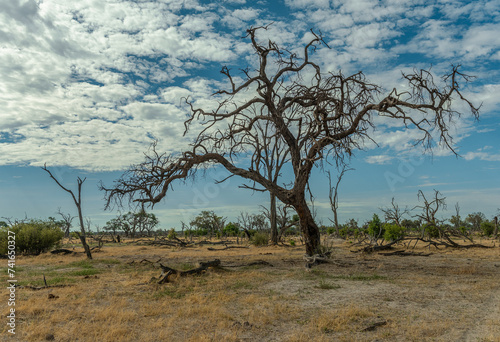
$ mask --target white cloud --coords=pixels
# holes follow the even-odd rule
[[[391,160],[395,159],[394,158],[393,156],[385,155],[373,155],[375,156],[370,156],[366,158],[365,159],[366,162],[370,164],[376,164],[381,165],[386,164],[390,164]]]
[[[477,151],[479,152],[468,152],[463,155],[464,159],[469,161],[478,159],[484,161],[491,161],[493,162],[500,161],[500,154],[493,154],[485,152]]]
[[[432,63],[436,70],[449,63],[448,57],[463,57],[471,66],[481,60],[480,76],[492,77],[480,87],[466,88],[466,94],[483,103],[483,111],[487,113],[499,109],[498,88],[491,67],[484,63],[498,57],[500,41],[498,22],[500,7],[496,1],[481,1],[470,3],[439,2],[429,5],[427,1],[367,0],[344,1],[312,0],[285,0],[290,16],[270,10],[265,3],[253,3],[242,0],[228,0],[221,3],[192,0],[134,1],[107,2],[90,0],[64,2],[52,0],[39,1],[3,1],[0,5],[0,126],[1,146],[0,163],[30,163],[36,165],[44,161],[90,168],[117,169],[125,167],[146,149],[152,138],[164,138],[164,146],[180,146],[173,137],[183,132],[183,121],[187,112],[181,98],[189,96],[197,106],[213,107],[220,98],[211,96],[214,91],[227,85],[226,80],[218,81],[216,72],[222,64],[229,64],[235,71],[255,62],[248,41],[240,38],[250,25],[264,25],[274,22],[267,31],[260,31],[259,41],[265,44],[272,40],[302,55],[302,46],[311,36],[309,29],[322,32],[325,40],[333,48],[319,47],[313,57],[327,71],[342,70],[345,74],[368,68],[371,79],[387,87],[400,86],[399,70],[409,66],[394,62],[398,55],[413,52],[428,59],[415,64],[419,66]],[[382,148],[402,152],[411,150],[410,140],[419,136],[415,130],[402,130],[401,123],[376,119],[379,129],[372,135]],[[459,121],[454,133],[458,134],[458,141],[471,132],[471,125],[466,121]],[[385,153],[366,160],[377,164],[390,161]],[[126,158],[119,158],[128,148],[132,151]],[[486,156],[468,154],[470,159],[480,159]],[[446,154],[444,150],[437,149],[437,155]],[[465,28],[464,19],[473,23]],[[269,72],[277,66],[269,64]],[[100,129],[105,128],[113,133],[106,133]]]
[[[301,9],[309,7],[318,8],[329,8],[329,0],[285,0],[285,4],[293,8],[299,8]]]

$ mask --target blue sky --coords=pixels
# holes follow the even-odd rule
[[[183,150],[191,136],[181,137],[187,109],[179,99],[188,95],[200,106],[210,106],[213,92],[228,85],[218,72],[224,64],[236,70],[252,64],[250,45],[243,37],[248,27],[272,23],[266,35],[291,50],[299,48],[307,41],[310,29],[322,33],[330,48],[320,47],[312,57],[326,71],[352,73],[362,70],[370,81],[389,89],[402,84],[401,71],[431,67],[436,76],[446,73],[452,64],[461,64],[464,72],[478,77],[462,91],[476,104],[482,103],[480,122],[465,116],[456,122],[453,133],[459,158],[438,146],[431,157],[410,146],[415,132],[380,121],[372,135],[379,146],[372,144],[355,153],[350,165],[356,170],[347,173],[340,187],[339,217],[342,222],[352,217],[364,221],[395,198],[401,206],[415,207],[419,188],[430,195],[435,188],[446,197],[449,209],[442,215],[451,216],[455,202],[459,202],[463,215],[480,210],[491,218],[500,206],[500,82],[500,1],[337,1],[319,0],[249,1],[244,0],[210,1],[185,0],[141,1],[47,0],[27,1],[2,1],[0,10],[0,216],[16,218],[54,216],[58,207],[67,212],[75,213],[70,197],[56,186],[40,168],[45,163],[69,187],[76,187],[76,177],[87,177],[84,187],[84,214],[100,226],[116,215],[116,211],[103,212],[103,194],[96,189],[99,180],[109,185],[131,164],[139,162],[153,140],[158,139],[158,149],[168,152]],[[214,169],[194,183],[179,184],[155,210],[163,227],[179,226],[180,220],[187,221],[201,210],[212,209],[232,220],[242,211],[255,212],[268,201],[269,196],[238,189],[242,182],[234,177],[222,185],[214,185],[212,179],[225,177],[224,170]],[[319,221],[328,224],[330,218],[327,177],[318,168],[311,179]]]

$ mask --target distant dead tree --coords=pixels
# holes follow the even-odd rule
[[[446,209],[446,198],[442,196],[440,192],[434,189],[434,197],[428,200],[422,191],[423,190],[418,190],[418,199],[422,201],[422,205],[415,206],[412,210],[416,209],[420,209],[422,213],[414,215],[417,217],[424,223],[422,230],[422,238],[425,232],[424,230],[426,225],[434,227],[440,231],[440,235],[442,235],[442,231],[439,227],[439,223],[436,217],[437,212],[442,209]]]
[[[86,178],[82,179],[78,176],[77,181],[78,196],[75,195],[72,190],[70,190],[63,186],[53,175],[49,169],[47,169],[46,164],[41,168],[48,173],[50,177],[54,180],[59,187],[70,194],[77,208],[80,225],[81,234],[78,234],[88,259],[92,259],[91,251],[86,241],[86,234],[84,225],[84,221],[82,213],[82,207],[81,194],[82,184],[85,182]]]
[[[451,219],[450,217],[450,221],[455,229],[458,230],[459,230],[462,223],[462,222],[460,214],[460,206],[458,202],[455,205],[455,215],[452,215]]]
[[[338,199],[338,188],[341,181],[346,172],[353,170],[352,168],[348,168],[347,165],[343,164],[339,174],[338,174],[336,183],[333,187],[332,184],[331,171],[327,172],[329,183],[329,194],[330,206],[332,211],[334,215],[334,220],[329,220],[334,224],[336,231],[337,238],[340,234],[340,227],[338,221],[338,215],[337,211],[339,202]]]
[[[409,210],[406,206],[405,209],[401,209],[397,203],[396,204],[395,200],[393,196],[391,203],[391,207],[385,208],[381,208],[379,209],[383,212],[385,216],[385,220],[389,222],[392,221],[397,225],[401,227],[402,225],[403,216],[409,214]]]
[[[270,121],[256,121],[254,127],[257,134],[249,134],[247,139],[253,139],[252,145],[255,147],[255,152],[252,157],[252,168],[256,170],[274,184],[278,184],[278,181],[281,175],[281,170],[285,163],[289,162],[289,152],[284,141],[276,134]],[[270,238],[270,243],[276,245],[280,237],[278,225],[277,200],[275,193],[270,192],[270,202],[269,209],[264,211],[270,222],[271,233]],[[265,187],[258,188],[254,180],[252,186],[244,185],[240,187],[262,192],[268,191]],[[253,116],[257,116],[256,112]]]
[[[363,141],[374,139],[370,135],[376,123],[375,116],[398,120],[408,128],[414,128],[421,134],[414,143],[432,150],[435,140],[454,152],[449,126],[462,114],[454,108],[455,99],[463,101],[474,117],[478,118],[478,109],[461,92],[462,82],[468,82],[473,78],[460,72],[457,65],[442,80],[443,86],[437,85],[431,72],[425,69],[401,75],[408,84],[402,92],[395,88],[382,96],[382,88],[369,82],[361,71],[348,76],[338,72],[322,72],[320,66],[311,60],[311,55],[323,42],[322,36],[312,32],[312,38],[299,55],[279,46],[270,39],[260,40],[257,34],[268,27],[257,27],[247,30],[247,37],[250,41],[258,65],[256,70],[243,70],[242,78],[234,76],[229,68],[223,66],[221,73],[227,77],[231,89],[218,91],[214,95],[219,104],[214,108],[197,108],[189,98],[185,100],[192,113],[185,123],[186,132],[199,128],[189,150],[168,155],[157,151],[154,145],[142,163],[132,166],[110,187],[100,186],[106,192],[107,208],[112,202],[122,206],[124,198],[137,203],[147,203],[153,206],[165,197],[173,183],[195,175],[196,171],[208,166],[221,165],[232,175],[242,177],[261,186],[274,195],[283,203],[293,207],[300,219],[300,228],[305,242],[306,254],[311,256],[320,253],[320,233],[307,202],[306,191],[312,169],[329,159],[340,165],[356,150],[363,147]],[[264,159],[264,150],[255,141],[262,141],[256,124],[269,125],[268,134],[275,136],[274,140],[284,143],[290,159],[289,168],[293,176],[289,186],[283,186],[269,179],[260,164],[255,162]]]
[[[65,236],[66,238],[70,237],[70,230],[72,222],[75,217],[68,213],[68,214],[63,213],[61,210],[61,208],[58,208],[57,214],[61,216],[62,220],[64,223],[64,228]]]
[[[276,222],[277,236],[276,238],[277,242],[280,242],[285,232],[289,229],[296,226],[297,222],[293,222],[291,214],[294,211],[292,207],[288,205],[276,205]],[[270,217],[270,209],[264,206],[261,206],[264,215],[269,219]],[[271,241],[272,244],[276,244],[275,243]]]
[[[251,214],[247,212],[240,212],[239,218],[237,218],[239,226],[245,233],[250,240],[251,238],[251,231],[264,231],[269,229],[269,226],[265,214]]]

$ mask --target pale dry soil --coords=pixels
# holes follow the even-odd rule
[[[356,249],[347,242],[335,240],[331,262],[306,270],[303,259],[304,247],[254,247],[221,251],[208,251],[206,246],[179,249],[124,244],[106,246],[88,262],[82,253],[65,256],[42,255],[35,257],[18,257],[17,279],[24,285],[43,285],[43,273],[49,284],[68,284],[72,286],[37,290],[18,288],[16,292],[17,333],[14,337],[7,333],[6,318],[2,324],[0,341],[265,341],[500,341],[500,249],[440,250],[419,247],[411,251],[433,253],[429,256],[385,256],[378,253],[366,254],[350,252]],[[198,261],[208,261],[216,258],[221,259],[222,269],[210,269],[203,275],[178,278],[167,284],[160,285],[149,282],[152,277],[159,277],[161,273],[157,261],[174,268],[186,270],[195,267]],[[0,308],[3,318],[7,315],[7,291],[3,290]],[[254,261],[266,261],[269,265],[244,266]],[[5,284],[7,277],[3,273],[0,280]],[[141,262],[144,258],[155,263]],[[491,245],[493,241],[481,241]]]

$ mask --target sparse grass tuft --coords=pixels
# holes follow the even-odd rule
[[[79,260],[81,261],[77,261],[69,263],[66,267],[77,267],[86,269],[90,269],[94,268],[94,265],[92,261],[88,260]]]
[[[84,270],[79,270],[73,271],[66,273],[67,275],[72,276],[86,276],[95,275],[101,273],[101,271],[96,269],[82,269]]]
[[[333,289],[337,289],[341,288],[341,286],[337,284],[334,284],[328,283],[323,280],[322,279],[317,287],[317,288],[322,289],[328,290]]]
[[[121,264],[123,263],[119,260],[115,259],[97,259],[97,263],[98,262],[101,264],[108,265]]]
[[[376,316],[371,310],[360,307],[356,304],[350,304],[337,310],[327,309],[319,312],[316,318],[311,320],[309,326],[323,333],[355,331],[359,329],[365,318]]]
[[[336,279],[348,280],[355,281],[363,281],[382,280],[386,280],[387,278],[388,277],[378,275],[376,274],[371,275],[357,274],[354,274],[350,275],[337,275],[331,276],[331,278]]]

